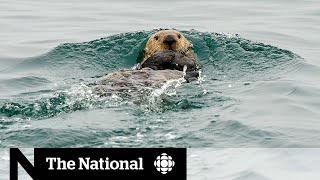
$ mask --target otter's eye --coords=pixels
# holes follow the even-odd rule
[[[181,34],[178,34],[178,38],[180,39],[181,38]]]
[[[158,40],[158,36],[153,37],[156,39],[154,40]]]

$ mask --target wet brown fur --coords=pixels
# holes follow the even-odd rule
[[[193,45],[185,38],[181,32],[174,30],[161,30],[152,35],[151,36],[147,42],[144,51],[144,57],[142,63],[157,52],[160,52],[168,50],[172,50],[179,53],[184,55],[190,58],[196,59],[196,56],[193,50]],[[171,35],[177,41],[170,46],[164,42],[165,38],[169,35]]]

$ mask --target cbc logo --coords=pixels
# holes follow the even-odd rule
[[[154,165],[159,172],[163,174],[166,174],[171,171],[175,164],[175,162],[171,159],[173,158],[165,153],[163,153],[159,156],[158,156],[154,162]]]

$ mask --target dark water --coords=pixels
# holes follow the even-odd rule
[[[267,96],[270,91],[277,91],[285,94],[289,97],[300,92],[296,89],[289,90],[292,83],[282,81],[281,77],[288,73],[299,70],[304,64],[303,58],[287,50],[241,38],[240,36],[217,33],[205,33],[194,30],[181,32],[194,44],[194,48],[203,66],[203,81],[183,85],[175,89],[175,95],[170,96],[169,92],[163,91],[164,95],[168,94],[168,102],[162,102],[160,97],[156,97],[152,93],[148,94],[145,102],[136,104],[131,100],[125,100],[115,95],[107,98],[102,98],[96,95],[88,85],[100,79],[104,74],[113,72],[123,68],[130,68],[141,60],[141,52],[149,36],[157,30],[119,34],[83,43],[69,43],[61,45],[43,55],[27,59],[2,71],[8,77],[1,80],[2,96],[0,103],[1,127],[2,140],[1,147],[17,146],[26,147],[114,147],[123,146],[128,147],[153,146],[214,147],[279,147],[302,146],[306,145],[306,141],[299,138],[299,132],[308,130],[293,131],[293,135],[288,133],[292,128],[280,129],[276,123],[273,128],[265,127],[263,122],[258,122],[260,114],[255,115],[256,122],[252,125],[240,119],[250,114],[250,110],[239,110],[248,106],[242,99],[259,97],[272,101],[287,101]],[[266,89],[266,93],[254,91],[258,88]]]

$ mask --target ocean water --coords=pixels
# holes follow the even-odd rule
[[[262,171],[252,163],[230,172],[220,173],[210,170],[221,164],[234,169],[231,163],[235,153],[239,157],[248,157],[253,153],[260,154],[258,162],[279,160],[293,148],[292,156],[300,154],[299,162],[303,162],[301,153],[312,159],[319,150],[300,150],[295,148],[320,148],[320,62],[318,58],[320,54],[320,1],[314,0],[291,1],[285,0],[260,1],[256,0],[192,1],[140,1],[136,2],[120,0],[115,2],[98,0],[91,1],[77,0],[70,1],[54,0],[35,1],[27,0],[0,0],[0,145],[5,155],[9,147],[31,148],[36,147],[188,147],[189,159],[196,159],[187,165],[190,179],[259,179],[275,179],[268,171]],[[161,90],[161,97],[168,99],[165,103],[153,93],[147,95],[142,103],[114,96],[105,98],[97,97],[93,92],[89,84],[101,79],[105,74],[114,72],[123,68],[131,68],[141,60],[141,52],[149,36],[162,28],[173,28],[179,30],[193,43],[195,51],[203,66],[202,77],[199,81],[182,85],[176,88]],[[289,156],[283,158],[283,166],[292,164]],[[297,166],[288,168],[285,172],[297,174]],[[276,174],[279,179],[284,179],[283,171]],[[219,162],[214,162],[216,156],[220,157]],[[312,168],[307,172],[316,172]],[[277,158],[271,156],[274,152]],[[203,156],[210,156],[209,160]],[[274,148],[286,148],[278,150]]]

